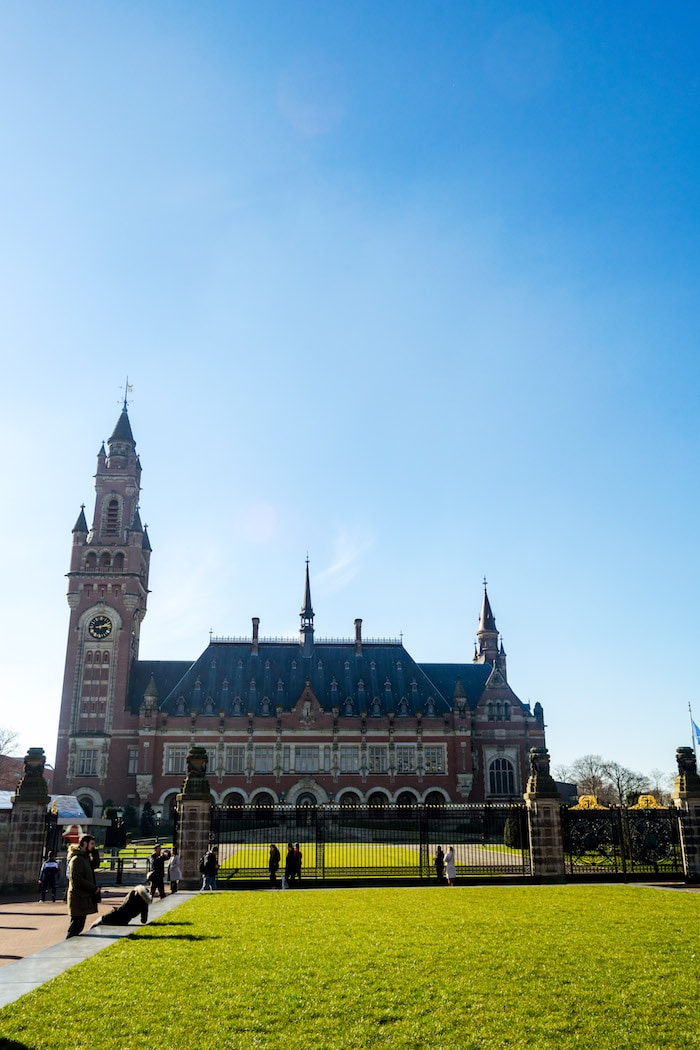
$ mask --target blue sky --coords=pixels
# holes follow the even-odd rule
[[[8,555],[1,615],[3,708],[0,721],[53,758],[68,618],[64,591],[72,528],[83,501],[91,514],[96,452],[117,418],[126,375],[134,385],[129,412],[143,467],[142,512],[153,546],[150,605],[142,633],[142,657],[195,659],[214,634],[245,635],[258,615],[264,636],[295,632],[308,551],[318,635],[349,636],[359,615],[366,636],[398,636],[418,661],[470,658],[485,576],[509,660],[509,681],[522,700],[543,703],[554,767],[593,751],[642,771],[674,769],[675,746],[689,744],[688,707],[698,696],[698,363],[700,14],[691,4],[446,3],[5,4],[0,9],[0,201],[0,301],[5,364],[0,424],[5,454],[2,541]]]

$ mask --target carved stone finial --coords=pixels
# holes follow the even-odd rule
[[[700,796],[700,775],[698,777],[696,755],[691,747],[677,747],[676,752],[676,760],[678,768],[678,775],[675,780],[673,797],[690,796]]]
[[[550,757],[546,747],[530,748],[529,756],[530,768],[530,775],[527,786],[526,795],[531,797],[536,796],[550,798],[560,797],[555,783],[550,773]]]
[[[48,787],[44,775],[46,757],[43,748],[30,748],[24,759],[24,770],[23,775],[17,786],[15,796],[16,800],[42,802],[48,805],[49,798]]]
[[[211,793],[207,773],[208,758],[206,748],[199,746],[191,746],[187,755],[186,761],[187,771],[182,791],[182,795],[188,798],[209,798]]]

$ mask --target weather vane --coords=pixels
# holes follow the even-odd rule
[[[125,411],[128,406],[128,396],[133,390],[133,384],[130,384],[127,375],[124,387],[123,407]]]

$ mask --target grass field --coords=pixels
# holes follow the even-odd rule
[[[700,1047],[697,1016],[700,993],[700,968],[696,957],[700,895],[630,886],[530,886],[343,890],[202,894],[75,968],[0,1012],[0,1047],[108,1050],[165,1046],[175,1050],[196,1047],[208,1050],[375,1050],[445,1050],[545,1050],[589,1050]]]

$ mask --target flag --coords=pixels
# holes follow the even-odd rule
[[[700,745],[700,727],[691,719],[693,730],[695,737],[695,741]]]

